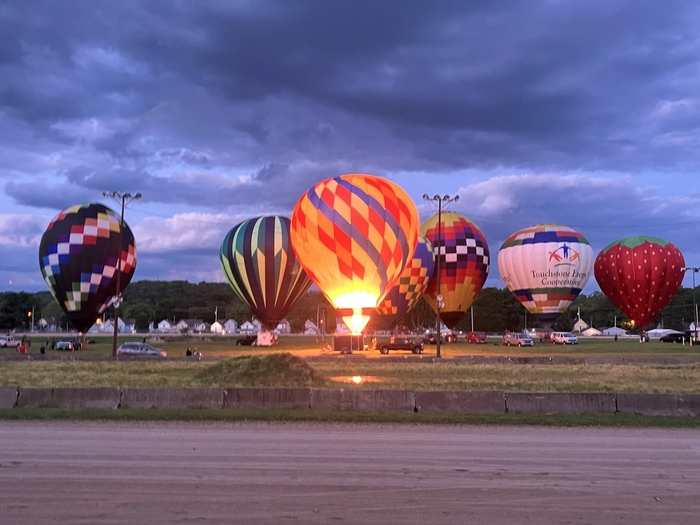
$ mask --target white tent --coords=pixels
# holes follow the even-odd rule
[[[671,329],[655,328],[657,329],[648,330],[647,335],[651,338],[659,338],[669,334],[681,334],[682,332],[675,330]]]
[[[624,329],[617,327],[609,327],[611,328],[607,328],[603,329],[603,335],[609,335],[607,336],[614,335],[623,336],[627,335],[627,333]]]
[[[588,337],[602,335],[602,332],[592,327],[581,332],[581,335]]]

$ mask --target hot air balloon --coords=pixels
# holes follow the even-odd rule
[[[236,294],[250,307],[253,313],[269,330],[273,330],[310,286],[311,282],[299,263],[290,245],[289,218],[274,216],[267,216],[249,219],[233,227],[224,238],[220,251],[220,260],[223,271]]]
[[[39,263],[45,282],[75,328],[80,332],[86,332],[112,303],[116,290],[117,260],[121,259],[120,291],[126,288],[134,273],[136,265],[136,250],[133,234],[125,222],[120,246],[120,219],[116,212],[99,203],[86,203],[67,208],[51,221],[41,239],[39,251]]]
[[[679,288],[683,279],[685,262],[680,250],[673,244],[657,237],[633,236],[611,243],[600,252],[595,261],[595,278],[605,296],[633,321],[638,328],[644,330],[668,303]]]
[[[444,306],[441,306],[440,313],[441,320],[448,328],[453,329],[463,316],[483,287],[489,272],[490,260],[488,244],[482,232],[473,222],[456,212],[441,212],[440,240],[438,237],[438,214],[423,223],[420,230],[433,244],[434,252],[438,252],[440,259],[440,293],[443,297]],[[425,294],[426,299],[432,308],[437,311],[437,279],[435,274],[429,284]]]
[[[548,329],[580,293],[590,278],[593,268],[593,253],[590,244],[582,234],[569,227],[553,224],[539,224],[517,231],[506,239],[501,247],[498,257],[498,265],[501,276],[508,289],[513,292],[526,309]]]
[[[413,257],[408,262],[401,274],[398,281],[384,297],[377,310],[381,315],[403,315],[410,311],[426,290],[434,270],[434,259],[432,243],[420,232],[419,237]]]
[[[404,267],[413,254],[418,238],[419,222],[417,209],[405,191],[393,182],[373,175],[348,174],[319,182],[305,193],[296,205],[291,218],[292,246],[303,268],[342,316],[352,333],[361,333],[381,300],[398,279]]]

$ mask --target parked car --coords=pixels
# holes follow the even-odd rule
[[[513,345],[518,346],[534,346],[534,342],[528,335],[521,333],[510,332],[506,332],[503,336],[502,341],[502,345],[506,345],[509,346]]]
[[[469,343],[487,343],[488,341],[487,337],[485,332],[471,331],[467,333],[466,341]]]
[[[570,332],[552,332],[550,336],[550,342],[554,344],[577,344],[579,339]]]
[[[21,340],[17,340],[11,335],[9,334],[5,336],[0,336],[0,347],[6,348],[10,347],[18,349],[21,344]]]
[[[379,349],[382,354],[388,354],[390,350],[402,350],[411,351],[415,354],[420,354],[424,348],[424,343],[417,339],[412,339],[408,337],[394,335],[389,342],[384,342],[379,344]]]
[[[149,344],[134,342],[128,342],[120,344],[116,351],[116,355],[135,356],[144,356],[165,357],[167,356],[167,352],[159,348],[155,348]]]
[[[74,337],[66,337],[59,340],[56,344],[56,350],[61,350],[76,351],[81,349],[82,345],[80,338]]]
[[[257,335],[248,335],[250,336],[245,336],[241,337],[236,340],[236,345],[239,346],[257,346]]]
[[[660,342],[681,343],[688,340],[685,338],[685,334],[679,333],[670,333],[665,335],[660,338]]]
[[[435,333],[429,332],[431,333],[425,333],[422,338],[424,344],[437,344],[437,338]],[[444,338],[441,336],[440,340],[441,344],[444,342]]]

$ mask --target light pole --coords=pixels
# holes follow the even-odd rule
[[[122,245],[124,222],[124,218],[125,204],[134,200],[140,199],[142,196],[140,192],[133,195],[129,193],[120,194],[117,190],[113,192],[103,192],[104,198],[111,198],[121,203],[120,227],[119,232],[119,243],[117,261],[116,292],[113,300],[114,308],[114,322],[113,339],[112,356],[116,356],[118,333],[119,309],[121,301],[121,276],[123,264],[122,263]]]
[[[440,283],[440,265],[442,253],[444,246],[444,242],[442,238],[441,225],[441,215],[443,203],[455,202],[459,200],[458,194],[453,197],[449,195],[440,196],[435,194],[432,198],[425,193],[422,198],[427,201],[432,201],[437,204],[438,210],[438,227],[436,241],[433,242],[433,249],[435,254],[437,279],[436,286],[437,293],[436,296],[436,311],[437,315],[436,326],[436,357],[441,359],[441,350],[440,345],[441,334],[440,327],[441,323],[440,314],[441,307],[444,306]]]
[[[692,271],[693,295],[694,316],[694,320],[693,341],[691,341],[691,345],[695,339],[697,341],[698,327],[698,309],[696,299],[696,292],[695,275],[700,269],[699,267],[684,267],[680,269],[685,272],[688,271]]]

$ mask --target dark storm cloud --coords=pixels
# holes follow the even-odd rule
[[[699,21],[697,7],[687,3],[483,2],[274,2],[238,3],[49,2],[4,4],[0,9],[2,53],[0,57],[0,109],[56,141],[58,149],[68,138],[99,162],[105,154],[148,178],[157,177],[153,166],[179,162],[182,167],[247,166],[250,173],[303,158],[318,164],[344,162],[361,168],[450,170],[471,167],[515,166],[524,169],[694,169],[698,165],[695,144],[688,144],[698,128],[695,29]],[[108,129],[101,136],[69,135],[55,124],[88,119],[125,119],[124,129]],[[659,111],[660,104],[687,100],[686,110]],[[173,186],[161,188],[164,200],[172,190],[175,201],[179,191]]]
[[[698,8],[691,3],[479,2],[260,2],[250,3],[84,2],[0,3],[0,177],[6,178],[5,194],[21,205],[58,210],[77,202],[101,200],[102,191],[142,192],[143,204],[172,205],[172,222],[159,215],[138,230],[144,253],[137,278],[153,277],[162,265],[163,279],[197,271],[201,280],[216,274],[216,245],[229,226],[183,215],[191,209],[208,209],[225,215],[290,213],[302,192],[319,180],[353,171],[390,176],[398,172],[446,173],[504,168],[527,174],[553,173],[539,178],[496,179],[468,188],[473,208],[465,196],[459,209],[482,225],[495,251],[507,235],[534,222],[558,222],[580,228],[598,248],[624,235],[638,233],[667,236],[687,252],[700,253],[692,231],[698,224],[685,212],[698,201],[651,202],[631,179],[591,188],[590,172],[692,171],[698,168]],[[579,179],[561,179],[561,175],[579,170],[585,175]],[[464,184],[455,176],[452,188]]]

